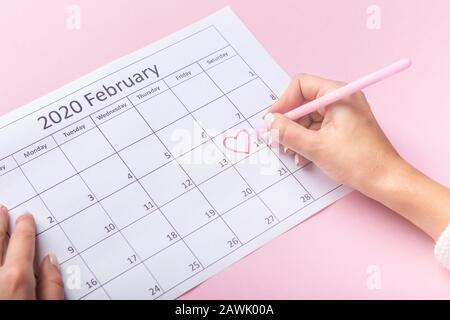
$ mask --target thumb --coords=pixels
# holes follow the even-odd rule
[[[50,254],[45,257],[40,265],[38,274],[38,278],[37,293],[38,299],[45,300],[59,300],[64,299],[64,287],[60,271],[58,262],[55,255]]]
[[[275,113],[269,113],[265,115],[264,119],[268,128],[270,128],[270,132],[272,140],[281,144],[307,158],[312,160],[312,150],[315,144],[317,132],[306,128],[294,121],[281,114]]]

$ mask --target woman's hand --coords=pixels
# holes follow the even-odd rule
[[[341,87],[343,83],[309,75],[299,75],[293,80],[284,94],[270,109],[264,118],[272,132],[272,141],[278,142],[296,154],[296,162],[301,163],[306,159],[311,160],[329,176],[338,181],[359,190],[364,189],[366,181],[376,179],[384,175],[385,171],[396,163],[401,163],[399,155],[381,130],[362,92],[360,92],[320,110],[295,121],[286,118],[282,114]]]
[[[8,226],[8,211],[3,205],[0,208],[0,299],[64,299],[63,284],[60,273],[58,263],[54,255],[49,255],[44,258],[39,267],[36,279],[34,269],[35,247],[35,238],[36,234],[33,216],[29,214],[25,214],[17,218],[14,229],[10,238],[8,246],[6,245]]]
[[[360,92],[295,121],[288,119],[282,114],[307,102],[315,99],[343,85],[342,83],[308,75],[299,75],[292,82],[284,94],[270,109],[264,118],[271,131],[272,141],[278,142],[289,149],[289,153],[295,153],[296,162],[302,162],[302,157],[311,160],[326,174],[336,180],[358,190],[395,211],[415,224],[436,240],[450,222],[450,190],[429,178],[402,159],[382,131],[377,122],[364,95]]]

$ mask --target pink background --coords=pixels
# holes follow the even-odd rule
[[[2,103],[0,113],[5,113],[65,84],[104,64],[144,46],[229,4],[267,49],[288,73],[307,72],[347,81],[403,57],[411,57],[414,65],[410,70],[366,91],[375,113],[385,131],[402,155],[420,169],[443,184],[450,186],[450,97],[450,0],[419,1],[399,0],[293,1],[128,1],[91,1],[16,1],[2,1],[0,13],[0,83]],[[205,298],[260,298],[264,299],[281,298],[450,298],[450,274],[437,264],[433,256],[433,242],[427,236],[386,208],[354,192],[311,219],[296,227],[186,294],[184,299]],[[81,31],[70,31],[65,28],[66,8],[71,2],[81,6]],[[381,30],[370,30],[366,28],[367,8],[371,3],[381,7]],[[381,290],[367,289],[367,267],[377,265],[381,271]]]

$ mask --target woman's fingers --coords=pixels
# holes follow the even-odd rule
[[[64,287],[57,259],[55,255],[51,254],[45,257],[39,267],[38,275],[37,294],[38,299],[45,300],[57,300],[64,299]]]
[[[27,213],[22,215],[17,218],[14,229],[11,236],[5,258],[4,265],[8,264],[12,266],[24,266],[33,265],[35,252],[35,233],[36,235],[34,218],[31,214]]]
[[[318,97],[343,85],[343,83],[341,82],[330,80],[315,76],[306,74],[298,74],[291,82],[288,87],[278,101],[273,104],[269,110],[269,112],[276,113],[285,113],[303,104],[308,101],[314,100]]]
[[[7,236],[8,224],[8,213],[6,208],[2,206],[0,209],[0,257],[5,255],[4,261],[4,265],[12,270],[29,270],[30,276],[34,283],[33,267],[35,252],[35,242],[36,228],[33,216],[30,214],[24,214],[17,218],[14,229],[11,235],[8,247],[6,250],[4,243]],[[43,260],[38,271],[38,279],[37,294],[40,299],[64,299],[63,283],[59,269],[59,265],[54,255],[48,255]],[[28,283],[34,295],[35,291],[35,285],[28,282],[27,277],[22,284],[27,288]]]
[[[6,245],[7,234],[9,217],[8,216],[8,211],[6,207],[2,205],[0,205],[0,266],[3,265],[3,261]]]
[[[314,131],[306,128],[300,124],[287,118],[281,114],[275,114],[269,113],[264,118],[267,125],[270,129],[271,140],[280,144],[295,152],[308,157],[313,149],[315,142],[317,133]]]
[[[309,161],[308,159],[297,153],[297,154],[294,155],[294,162],[296,166],[301,167],[308,163]]]

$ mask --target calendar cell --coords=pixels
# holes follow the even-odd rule
[[[177,200],[169,203],[163,207],[161,209],[164,214],[170,222],[182,237],[195,230],[207,223],[219,217],[218,213],[216,212],[204,197],[197,189],[193,189],[179,197]]]
[[[233,168],[225,170],[199,186],[199,188],[217,211],[221,214],[227,211],[242,202],[249,199],[254,196],[254,192],[251,188]],[[225,191],[224,186],[227,186]]]
[[[140,180],[143,186],[158,206],[161,206],[183,193],[194,187],[194,183],[186,174],[178,164],[177,162],[173,161],[146,176]]]
[[[119,115],[100,125],[99,128],[116,150],[120,150],[153,133],[148,125],[135,109],[131,109]]]
[[[140,261],[136,254],[125,240],[119,232],[90,248],[81,254],[84,260],[97,278],[100,283],[104,283],[125,272],[135,264],[139,263]]]
[[[316,199],[326,194],[341,185],[341,184],[333,180],[328,177],[316,166],[312,163],[310,163],[294,174],[306,189],[308,189],[311,195]]]
[[[36,263],[40,263],[45,256],[51,253],[56,255],[57,258],[60,264],[69,259],[77,254],[77,252],[70,241],[62,230],[58,225],[56,225],[49,229],[44,232],[37,235],[36,240]]]
[[[238,248],[242,244],[236,236],[222,220],[223,219],[216,219],[185,238],[184,238],[187,244],[205,267],[210,265]]]
[[[79,252],[83,251],[115,233],[118,229],[112,220],[108,216],[99,204],[95,204],[61,223],[60,225],[72,242],[75,247]],[[84,226],[83,228],[83,232],[80,233],[79,228],[80,225]]]
[[[157,283],[143,264],[140,264],[109,282],[104,287],[112,299],[125,300],[148,300],[157,298],[163,292]]]
[[[215,100],[204,107],[199,109],[193,113],[194,117],[205,130],[210,137],[213,137],[229,129],[234,126],[238,123],[244,121],[244,117],[232,104],[227,97],[224,96],[216,100]]]
[[[189,115],[188,115],[160,130],[157,134],[163,143],[174,157],[177,157],[189,151],[203,143],[209,140],[208,136],[201,126]]]
[[[255,73],[239,56],[235,56],[207,70],[206,72],[223,92],[227,93],[234,90],[257,77]]]
[[[278,223],[277,219],[258,197],[254,197],[226,213],[223,218],[240,240],[244,243],[250,241],[255,237],[262,233],[269,228]]]
[[[178,99],[170,90],[168,90],[150,99],[143,103],[136,106],[137,109],[149,124],[154,131],[160,130],[163,127],[168,125],[185,116],[188,112],[181,102]],[[165,112],[161,112],[162,108]]]
[[[152,213],[127,227],[122,230],[123,235],[130,243],[136,252],[142,259],[146,259],[152,255],[180,240],[180,237],[176,231],[167,221],[161,213],[158,211],[153,213]]]
[[[9,208],[13,208],[18,205],[30,199],[36,195],[35,191],[26,178],[20,169],[14,169],[0,176],[0,188],[1,192],[0,196],[0,200],[2,204]]]
[[[257,128],[263,124],[264,120],[263,121],[264,116],[268,111],[270,108],[270,106],[267,107],[252,115],[248,117],[247,118],[248,122],[249,122],[251,127],[253,128]]]
[[[142,217],[158,209],[156,206],[137,181],[122,189],[101,201],[102,205],[111,218],[120,229],[132,223]]]
[[[269,89],[265,85],[260,79],[255,79],[227,95],[233,102],[236,107],[247,117],[249,117],[260,112],[265,109],[271,105],[275,102],[277,98],[275,94]]]
[[[291,175],[277,183],[270,188],[260,193],[259,195],[279,220],[282,220],[294,213],[313,201],[311,196],[300,184],[295,178]]]
[[[60,266],[61,270],[61,275],[63,279],[64,283],[64,289],[65,299],[74,300],[79,299],[100,287],[100,285],[95,277],[87,267],[83,260],[78,256],[76,256],[65,262]]]
[[[230,162],[224,155],[221,150],[217,148],[213,142],[210,141],[201,145],[177,159],[177,160],[196,184],[200,184],[211,177],[230,166]]]
[[[198,75],[172,88],[172,89],[175,94],[180,100],[185,107],[191,112],[207,104],[223,95],[219,89],[204,72]],[[201,94],[199,94],[198,88],[202,88]]]
[[[289,174],[289,172],[269,148],[264,148],[236,164],[236,168],[252,188],[257,193],[273,184],[284,177]]]
[[[173,245],[157,254],[145,261],[145,263],[165,291],[170,289],[191,276],[199,272],[203,269],[200,263],[181,240]]]
[[[62,150],[70,160],[77,171],[81,171],[93,165],[114,154],[114,150],[102,134],[97,128],[93,128],[93,129],[61,145]]]
[[[266,147],[264,143],[253,133],[247,122],[242,122],[234,127],[219,135],[212,139],[231,162],[235,163],[242,160],[246,158],[250,155]]]
[[[285,153],[280,150],[277,150],[282,148],[282,146],[278,147],[280,148],[275,149],[275,147],[272,148],[277,154],[278,157],[282,162],[287,169],[292,173],[298,170],[299,170],[300,167],[299,166],[295,164],[294,157],[294,155],[288,154]]]
[[[100,200],[107,196],[108,196],[136,180],[134,176],[117,155],[114,155],[80,173],[81,176],[96,197],[96,198]]]
[[[300,166],[297,166],[294,161],[294,155],[288,154],[283,151],[283,146],[274,142],[270,145],[272,150],[280,160],[289,172],[293,173],[306,163],[301,163]],[[263,122],[263,115],[267,112],[268,108],[265,108],[264,110],[247,119],[253,128],[258,128]],[[267,144],[267,134],[264,134],[260,139],[263,144]]]
[[[78,175],[75,175],[41,194],[43,200],[56,219],[60,222],[90,206],[96,201],[95,197]]]
[[[146,174],[160,167],[172,159],[172,156],[162,144],[155,135],[151,135],[122,150],[119,153],[123,160],[131,170],[137,178],[140,178]]]
[[[32,185],[38,192],[42,192],[47,189],[53,186],[76,174],[74,169],[60,149],[54,149],[22,165],[22,169]],[[50,166],[47,164],[53,164]]]
[[[29,213],[33,215],[35,221],[36,227],[36,233],[41,233],[52,226],[57,223],[54,217],[48,210],[40,198],[37,196],[9,211],[10,218],[9,222],[10,230],[12,230],[16,220],[19,216],[25,213]]]

